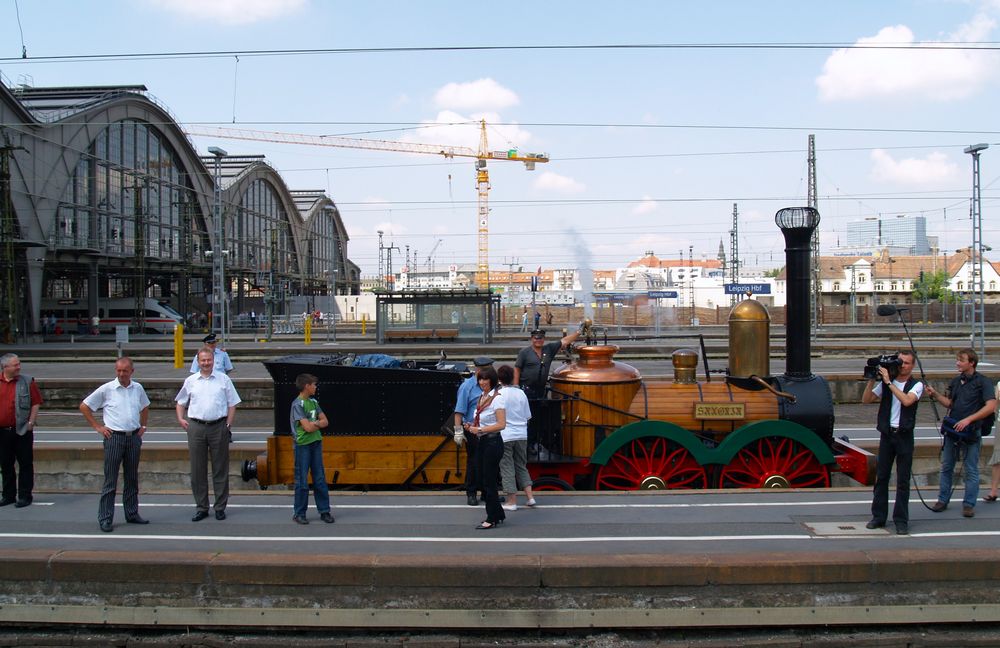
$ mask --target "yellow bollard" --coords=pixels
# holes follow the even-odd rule
[[[304,343],[307,345],[311,344],[312,322],[311,316],[307,316],[304,320]]]
[[[365,335],[366,331],[367,320],[367,316],[368,315],[364,314],[361,319],[362,327],[361,331],[362,335]]]
[[[182,324],[177,324],[174,328],[174,367],[178,369],[184,367],[183,336],[184,328]]]

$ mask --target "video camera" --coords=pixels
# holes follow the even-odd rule
[[[893,354],[876,356],[867,359],[863,372],[863,376],[865,380],[880,380],[878,367],[885,367],[889,374],[890,380],[894,380],[899,374],[902,363],[897,352]]]

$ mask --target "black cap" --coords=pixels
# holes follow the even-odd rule
[[[484,367],[491,366],[495,361],[491,358],[483,356],[479,356],[473,359],[473,364],[477,367]]]
[[[202,342],[206,344],[213,344],[218,342],[218,338],[215,333],[211,333],[203,338]]]
[[[545,337],[547,332],[543,329],[536,329],[531,331],[531,337]]]

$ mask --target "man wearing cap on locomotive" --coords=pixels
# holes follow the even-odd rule
[[[558,353],[576,340],[581,333],[582,323],[580,328],[556,341],[545,343],[546,331],[537,328],[531,332],[531,344],[519,352],[515,362],[513,384],[521,386],[528,398],[539,399],[546,397],[546,385],[552,361]]]
[[[893,461],[896,465],[896,495],[892,518],[898,535],[908,535],[908,504],[914,445],[914,429],[918,403],[924,388],[923,384],[912,377],[915,357],[911,350],[902,350],[897,353],[900,363],[897,376],[893,377],[885,366],[878,366],[879,380],[870,379],[862,396],[863,403],[880,403],[877,420],[880,437],[876,468],[877,472],[871,509],[872,518],[865,527],[872,529],[884,527],[888,516],[888,488]]]
[[[476,452],[479,444],[476,436],[464,431],[462,422],[470,422],[474,420],[479,397],[483,392],[478,383],[477,374],[479,368],[492,366],[494,361],[490,357],[480,356],[474,359],[473,363],[476,368],[470,377],[462,382],[457,393],[456,404],[454,408],[454,442],[460,446],[465,442],[467,458],[464,487],[467,494],[467,503],[471,506],[477,506],[479,502],[477,498],[478,472],[476,466]]]
[[[219,341],[218,337],[215,333],[211,333],[202,339],[203,344],[212,349],[214,353],[214,367],[213,371],[217,373],[223,373],[227,375],[235,369],[227,352],[219,347],[218,343]],[[199,372],[199,366],[197,354],[192,362],[190,369],[190,373],[194,374]]]
[[[978,355],[972,348],[962,348],[956,354],[956,367],[960,373],[950,383],[945,396],[928,385],[926,390],[932,400],[939,402],[949,410],[949,416],[957,420],[953,428],[958,432],[963,432],[968,436],[967,440],[957,440],[948,434],[944,437],[940,471],[938,500],[930,509],[935,512],[941,512],[946,509],[951,496],[954,467],[957,459],[964,453],[963,468],[965,475],[965,486],[962,515],[967,518],[973,517],[979,490],[979,458],[982,442],[980,431],[982,420],[988,418],[995,411],[997,402],[992,383],[977,371]]]

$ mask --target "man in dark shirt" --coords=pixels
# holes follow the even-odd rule
[[[949,415],[956,420],[954,427],[956,431],[971,434],[971,440],[958,440],[948,435],[944,436],[938,501],[930,509],[936,513],[946,509],[951,496],[954,466],[957,458],[964,450],[963,469],[965,473],[965,491],[963,499],[963,517],[972,518],[979,491],[979,456],[982,443],[980,431],[981,421],[995,411],[996,401],[993,385],[986,377],[976,371],[978,356],[972,348],[964,348],[957,352],[956,367],[960,373],[949,385],[946,396],[941,394],[928,385],[927,390],[930,398],[939,402],[949,410]]]
[[[546,397],[546,385],[552,360],[559,352],[578,338],[580,334],[579,330],[569,334],[557,341],[545,343],[546,331],[537,328],[531,332],[531,345],[520,351],[515,362],[513,384],[521,386],[529,399],[537,399]]]

